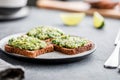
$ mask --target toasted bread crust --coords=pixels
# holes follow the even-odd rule
[[[90,41],[90,42],[82,47],[80,47],[72,49],[61,47],[55,44],[50,44],[45,48],[38,50],[31,51],[18,48],[13,47],[8,45],[7,43],[5,46],[5,51],[9,53],[19,54],[22,55],[32,58],[34,58],[42,54],[50,52],[51,52],[55,51],[53,50],[61,52],[65,54],[72,55],[80,53],[91,50],[94,46],[94,43]]]
[[[91,42],[90,42],[82,47],[80,47],[72,49],[64,48],[59,46],[55,44],[52,45],[54,45],[54,49],[57,51],[61,52],[65,54],[72,55],[84,52],[90,50],[94,47],[94,44]]]
[[[18,48],[13,47],[8,45],[7,43],[5,46],[5,51],[10,52],[8,53],[13,53],[23,55],[28,57],[33,58],[37,57],[39,55],[50,52],[54,51],[54,48],[52,44],[50,44],[45,48],[38,50],[31,51]]]

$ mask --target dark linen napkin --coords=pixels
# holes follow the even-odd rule
[[[18,66],[14,66],[6,62],[1,59],[0,60],[0,80],[22,80],[24,77],[24,71],[22,67]]]

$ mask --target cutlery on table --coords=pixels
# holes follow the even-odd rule
[[[111,55],[104,64],[104,67],[113,68],[117,68],[119,64],[119,54],[120,48],[119,50],[120,44],[120,42],[118,42],[118,43]]]
[[[119,54],[120,48],[119,50],[120,46],[120,39],[119,41],[120,35],[120,29],[115,40],[115,44],[116,46],[114,50],[110,56],[104,64],[104,67],[109,68],[117,68],[119,64]]]

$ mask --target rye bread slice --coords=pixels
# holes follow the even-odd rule
[[[51,44],[50,44],[45,48],[37,50],[32,51],[28,50],[26,50],[18,48],[13,47],[8,45],[7,43],[5,46],[5,51],[10,52],[8,53],[13,53],[22,55],[32,58],[34,58],[42,54],[54,51],[54,46]]]
[[[53,44],[54,46],[54,50],[57,51],[61,52],[65,54],[72,55],[80,53],[91,50],[94,46],[94,43],[90,42],[89,42],[82,47],[80,47],[72,49],[61,47],[55,44]]]

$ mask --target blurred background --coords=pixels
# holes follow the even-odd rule
[[[27,5],[28,6],[37,6],[39,8],[53,9],[57,10],[61,10],[75,12],[85,12],[87,14],[91,14],[89,15],[93,14],[94,11],[97,11],[96,10],[92,11],[92,14],[91,11],[88,11],[92,8],[100,10],[98,9],[104,9],[109,10],[107,9],[114,10],[112,9],[117,10],[119,11],[120,9],[119,8],[119,4],[120,6],[119,0],[19,0],[21,1],[15,0],[0,0],[0,20],[8,20],[13,19],[26,17],[29,13],[29,8],[25,6]],[[105,11],[98,11],[96,12],[100,12],[103,16],[115,17],[110,15],[108,14],[107,16],[106,13],[103,12]],[[118,15],[118,13],[117,13],[113,11],[111,11],[117,14],[115,15]],[[118,16],[115,16],[116,19]]]

